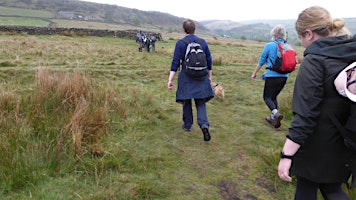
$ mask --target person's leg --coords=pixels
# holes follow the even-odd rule
[[[139,52],[142,52],[142,42],[140,41],[139,40],[138,45]]]
[[[279,128],[281,125],[281,120],[283,119],[283,115],[281,115],[278,111],[278,104],[277,97],[283,88],[286,83],[287,78],[285,77],[275,77],[273,78],[266,78],[265,81],[264,92],[263,97],[266,104],[271,111],[271,115],[267,116],[266,119],[268,122],[276,128]]]
[[[278,78],[272,78],[274,79],[273,82],[273,88],[274,88],[271,95],[271,99],[273,102],[275,106],[275,109],[278,109],[278,103],[277,98],[280,93],[284,87],[286,83],[287,79],[286,77],[280,77]]]
[[[273,100],[272,99],[274,91],[274,87],[273,80],[275,78],[271,78],[267,77],[266,76],[265,81],[263,93],[263,99],[268,108],[271,110],[272,114],[266,116],[266,120],[273,126],[275,126],[275,123],[274,116],[273,112],[277,112],[277,110],[276,105],[275,105]]]
[[[205,99],[195,99],[194,98],[197,112],[197,122],[201,129],[203,133],[204,137],[204,141],[209,141],[211,138],[209,130],[209,126],[210,126],[207,115],[206,107],[206,103]]]
[[[205,99],[194,99],[197,112],[197,122],[200,128],[209,128],[209,123],[206,108],[206,103]]]
[[[285,85],[286,83],[287,78],[283,77],[278,77],[274,78],[268,77],[265,80],[264,90],[263,94],[263,98],[267,106],[271,111],[275,109],[278,109],[278,104],[277,97]]]
[[[146,42],[145,44],[145,48],[147,52],[150,52],[150,44]]]
[[[297,177],[297,184],[296,189],[295,196],[294,200],[317,200],[317,192],[319,185],[318,183],[313,182],[301,177]]]
[[[263,99],[268,108],[272,111],[274,109],[276,109],[276,107],[273,100],[272,99],[274,91],[274,87],[273,80],[275,78],[270,78],[268,77],[266,78],[265,79],[264,89],[263,94]]]
[[[183,113],[182,117],[183,123],[183,128],[188,131],[190,130],[193,124],[193,117],[192,108],[192,104],[191,100],[185,100],[183,103]]]
[[[350,200],[350,198],[342,188],[342,183],[332,183],[330,184],[321,184],[319,188],[320,188],[321,193],[323,196],[325,200]]]

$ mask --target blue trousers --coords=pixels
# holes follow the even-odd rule
[[[210,125],[208,120],[206,108],[206,100],[204,99],[194,99],[197,112],[197,122],[200,128],[209,128]],[[189,129],[192,127],[193,123],[193,116],[192,105],[192,101],[190,98],[189,100],[185,100],[183,103],[183,117],[184,127],[185,129]]]

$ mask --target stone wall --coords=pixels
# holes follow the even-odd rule
[[[72,35],[87,36],[110,37],[133,39],[135,40],[136,36],[137,30],[124,30],[126,31],[118,30],[109,30],[95,29],[73,28],[64,28],[46,27],[42,27],[20,26],[0,26],[0,32],[13,33],[25,33],[31,35]],[[160,33],[152,33],[157,39],[157,41],[162,41],[162,37]]]

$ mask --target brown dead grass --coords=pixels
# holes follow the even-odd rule
[[[36,106],[31,115],[45,118],[45,112],[41,110],[42,108],[41,104],[43,104],[50,96],[59,98],[60,105],[55,109],[63,111],[68,110],[69,113],[72,108],[73,111],[68,123],[64,128],[66,133],[71,134],[76,155],[81,155],[86,148],[94,148],[89,151],[96,155],[101,154],[104,152],[100,147],[99,142],[102,135],[106,133],[106,123],[108,119],[109,105],[113,105],[116,98],[112,96],[114,93],[105,96],[110,102],[105,101],[101,106],[99,100],[94,97],[94,88],[88,77],[77,70],[71,73],[53,73],[44,68],[40,68],[37,70],[36,81]]]

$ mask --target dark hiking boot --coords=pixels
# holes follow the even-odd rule
[[[270,115],[266,117],[266,120],[275,128],[279,128],[281,125],[281,120],[283,119],[283,115],[279,114],[281,113],[276,113],[273,118]]]
[[[279,128],[281,125],[281,120],[283,119],[283,115],[279,114],[281,113],[276,113],[274,116],[274,126],[275,128]]]
[[[204,141],[209,141],[211,138],[209,131],[209,129],[207,128],[202,128],[202,130],[204,137]]]
[[[265,118],[268,123],[273,124],[273,120],[271,115],[267,115],[269,116],[265,116],[267,117]]]

